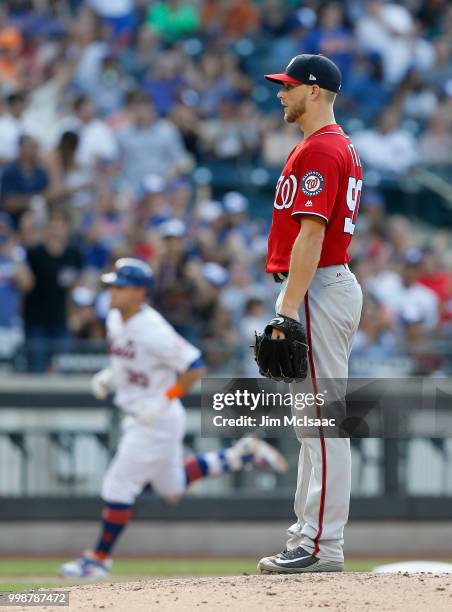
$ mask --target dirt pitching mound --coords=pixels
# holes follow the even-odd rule
[[[342,612],[383,612],[417,612],[421,610],[434,610],[440,612],[452,611],[452,574],[382,574],[360,573],[324,574],[289,576],[280,575],[188,578],[156,578],[124,583],[104,583],[70,587],[70,609],[83,611],[101,609],[106,611],[135,612],[154,610],[161,612],[188,612],[192,611],[221,612],[259,612],[289,609],[316,611],[326,609]],[[48,606],[46,611],[67,609]]]

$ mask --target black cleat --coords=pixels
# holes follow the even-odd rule
[[[261,574],[278,573],[302,573],[325,572],[342,572],[344,568],[343,561],[330,561],[318,558],[312,555],[300,546],[290,551],[284,551],[274,556],[262,558],[258,564],[258,569]]]

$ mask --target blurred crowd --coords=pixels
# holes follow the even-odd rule
[[[119,256],[132,255],[148,260],[156,274],[152,302],[185,337],[203,348],[211,372],[255,372],[248,347],[255,331],[263,326],[272,312],[278,288],[263,270],[272,203],[256,215],[252,190],[223,191],[215,185],[225,167],[238,172],[244,164],[276,172],[301,136],[295,127],[284,124],[274,88],[262,78],[263,72],[279,71],[296,53],[325,53],[341,67],[344,85],[337,101],[337,117],[351,135],[373,180],[381,173],[404,177],[416,164],[446,168],[452,164],[452,5],[446,0],[412,0],[398,3],[379,0],[334,2],[286,0],[166,0],[6,0],[0,6],[0,356],[11,358],[26,341],[25,367],[37,373],[53,368],[52,352],[75,350],[78,341],[102,342],[109,295],[99,285],[99,277]],[[360,360],[409,358],[409,371],[432,373],[445,371],[442,347],[452,335],[452,308],[448,233],[421,231],[405,218],[391,215],[382,193],[370,188],[363,193],[361,214],[352,250],[353,267],[366,290],[365,310],[353,352]]]
[[[354,270],[364,289],[364,304],[360,326],[352,351],[355,367],[355,374],[372,375],[372,370],[388,376],[413,374],[441,376],[450,370],[450,345],[452,338],[452,277],[450,261],[446,264],[445,254],[450,236],[450,231],[437,231],[433,236],[420,231],[405,216],[389,215],[380,192],[369,190],[363,196],[362,207],[351,251]],[[386,366],[378,368],[378,361],[386,362]],[[364,358],[364,370],[359,364]],[[403,366],[403,357],[407,358]]]

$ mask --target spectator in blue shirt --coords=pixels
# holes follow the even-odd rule
[[[391,91],[383,81],[383,69],[381,59],[377,53],[361,54],[355,55],[354,66],[347,79],[343,85],[341,98],[339,106],[348,117],[357,115],[367,124],[372,123],[377,117],[381,111],[389,102],[391,98]]]
[[[344,10],[340,3],[333,2],[325,5],[321,11],[319,23],[319,27],[314,29],[305,39],[303,45],[303,52],[315,54],[324,54],[336,63],[342,71],[343,81],[348,77],[352,62],[352,54],[354,46],[354,41],[352,32],[345,24]]]
[[[144,84],[144,90],[154,102],[155,108],[160,116],[167,116],[176,102],[180,98],[180,94],[184,86],[184,80],[176,60],[172,58],[164,58],[162,61],[155,64],[149,77]]]
[[[15,237],[11,218],[5,213],[0,213],[0,344],[0,357],[10,357],[23,339],[21,315],[22,305],[22,294],[31,288],[33,281],[30,271],[25,262],[25,250],[17,242]]]
[[[47,173],[39,161],[39,155],[38,146],[35,140],[29,136],[24,135],[19,138],[19,154],[17,159],[5,166],[1,179],[1,203],[3,210],[11,216],[14,226],[17,227],[20,221],[22,214],[29,208],[32,197],[38,195],[44,195],[48,185],[48,178]]]

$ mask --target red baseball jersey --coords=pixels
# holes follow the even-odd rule
[[[289,270],[291,252],[294,242],[300,231],[300,223],[303,215],[311,215],[323,218],[327,222],[319,267],[346,263],[350,261],[347,250],[354,232],[363,181],[362,166],[358,155],[350,139],[337,124],[330,124],[323,127],[300,142],[290,153],[276,187],[272,223],[268,243],[267,272],[285,272]]]

